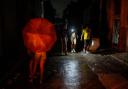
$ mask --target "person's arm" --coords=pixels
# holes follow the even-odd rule
[[[82,30],[81,39],[82,40],[83,35],[83,31]]]

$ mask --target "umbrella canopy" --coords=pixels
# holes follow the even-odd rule
[[[56,41],[56,34],[54,25],[49,21],[47,19],[41,18],[34,18],[36,19],[31,19],[27,24],[23,30],[23,35],[24,43],[26,47],[28,50],[34,52],[39,51],[43,52],[41,51],[46,51],[46,52],[50,50]]]

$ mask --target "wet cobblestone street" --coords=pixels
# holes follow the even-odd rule
[[[115,57],[119,59],[119,53],[117,57],[116,55],[118,54],[108,55],[93,54],[77,53],[70,53],[66,56],[58,56],[48,57],[46,62],[45,67],[43,83],[41,84],[39,84],[39,75],[38,71],[37,74],[35,77],[33,84],[28,83],[28,75],[27,71],[26,66],[21,66],[19,67],[23,67],[18,69],[14,72],[5,77],[3,81],[1,81],[2,87],[1,85],[1,89],[128,89],[127,85],[128,83],[128,76],[127,78],[128,70],[128,66],[124,62],[120,62],[120,60],[115,59]],[[126,53],[121,59],[122,58],[127,55]],[[21,65],[24,64],[22,61]],[[125,61],[127,58],[125,57]]]

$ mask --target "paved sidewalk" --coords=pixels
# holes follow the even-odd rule
[[[126,64],[127,66],[128,64],[128,52],[124,52],[126,53],[117,53],[110,55],[119,61]]]
[[[3,84],[6,84],[0,89],[128,89],[128,67],[126,62],[123,61],[126,60],[127,60],[127,53],[122,53],[104,54],[106,55],[101,54],[97,54],[85,53],[81,52],[79,53],[68,53],[68,55],[63,55],[57,56],[59,55],[49,57],[47,60],[45,68],[44,78],[42,86],[41,84],[40,86],[38,82],[39,78],[39,72],[35,78],[35,82],[33,84],[29,85],[27,81],[28,76],[26,68],[27,67],[27,63],[26,60],[17,62],[18,63],[11,68],[15,68],[16,71],[15,71],[8,75]]]
[[[118,53],[114,54],[105,55],[95,54],[90,54],[86,55],[85,53],[84,57],[87,59],[82,59],[87,61],[90,68],[94,72],[98,75],[99,79],[103,85],[104,85],[106,89],[128,89],[128,76],[127,78],[128,71],[128,67],[127,62],[126,62],[128,57],[126,56],[128,56],[127,53]]]

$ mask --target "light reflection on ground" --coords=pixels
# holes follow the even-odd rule
[[[69,61],[67,62],[69,63],[65,64],[64,69],[65,74],[64,77],[64,81],[65,85],[69,85],[78,86],[80,82],[79,83],[80,79],[80,75],[79,77],[80,74],[78,70],[79,70],[78,67],[79,69],[78,65],[78,61]]]

